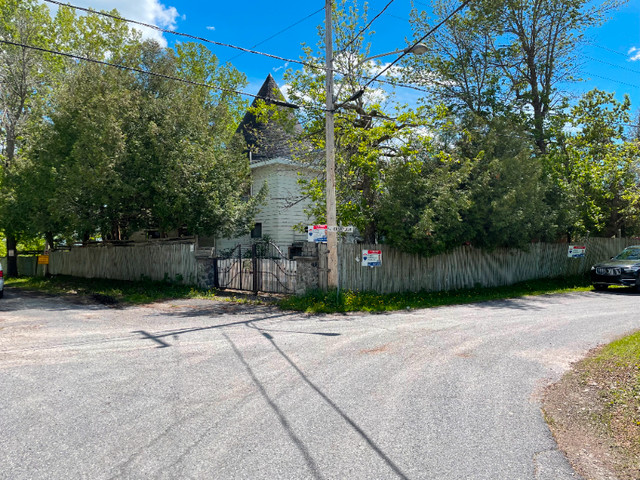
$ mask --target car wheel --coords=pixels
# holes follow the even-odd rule
[[[0,298],[2,298],[4,293],[4,290],[0,290]]]
[[[607,289],[608,287],[608,285],[600,284],[594,284],[593,287],[596,291],[603,291]]]

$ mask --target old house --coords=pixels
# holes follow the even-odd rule
[[[246,247],[258,239],[268,239],[277,245],[286,254],[291,256],[297,253],[307,236],[304,232],[293,228],[299,225],[307,225],[309,220],[304,210],[308,203],[302,194],[299,182],[300,175],[317,175],[310,167],[294,160],[294,149],[292,141],[302,129],[291,108],[285,106],[286,100],[270,73],[256,96],[277,111],[280,121],[265,122],[259,120],[252,111],[247,111],[237,130],[246,140],[252,179],[252,194],[256,194],[265,183],[268,191],[266,200],[255,218],[255,226],[249,235],[236,238],[200,238],[199,243],[201,247],[214,247],[219,252],[232,249],[239,243]],[[258,106],[258,99],[254,99],[252,107]]]

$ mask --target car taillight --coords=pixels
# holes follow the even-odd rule
[[[0,270],[0,278],[4,277],[3,276],[3,272],[4,271]]]

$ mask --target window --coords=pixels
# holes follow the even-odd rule
[[[254,239],[262,238],[262,224],[260,223],[255,223],[254,227],[251,231],[251,238]]]

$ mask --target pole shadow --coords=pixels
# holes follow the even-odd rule
[[[335,404],[318,386],[314,384],[289,356],[278,346],[272,335],[249,322],[246,326],[257,330],[270,342],[273,347],[311,389],[317,393],[350,427],[354,429],[376,454],[401,480],[409,480],[409,478],[384,452],[366,433],[362,428]]]

